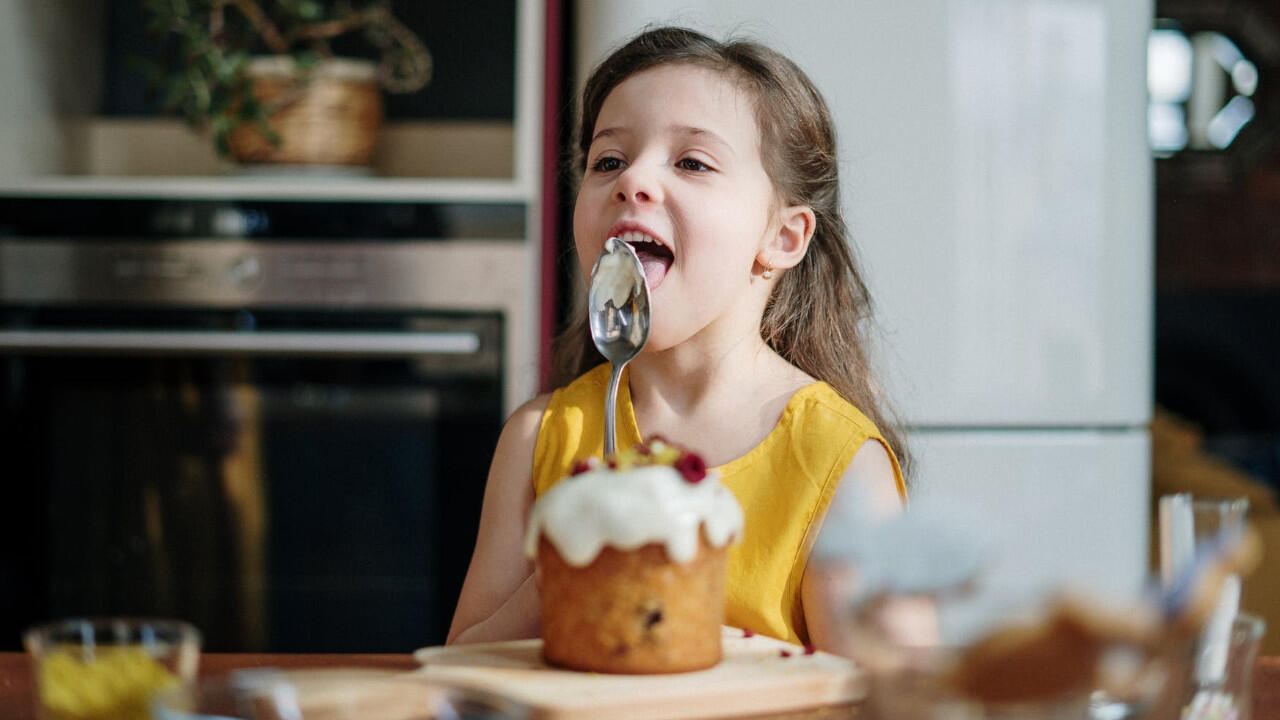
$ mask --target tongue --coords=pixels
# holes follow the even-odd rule
[[[642,254],[640,258],[647,282],[650,290],[656,289],[663,279],[672,260],[647,254]]]

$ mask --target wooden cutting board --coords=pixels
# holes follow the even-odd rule
[[[426,678],[505,696],[530,708],[538,720],[578,720],[605,718],[612,720],[663,720],[671,718],[710,718],[793,711],[826,706],[848,705],[864,698],[866,687],[864,674],[844,658],[820,652],[805,656],[803,648],[764,636],[743,637],[739,629],[725,628],[723,662],[708,670],[668,675],[617,675],[571,671],[548,666],[542,659],[541,640],[531,640],[419,649],[414,656],[424,667],[417,672]]]

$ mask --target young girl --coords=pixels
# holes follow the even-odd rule
[[[629,364],[617,398],[619,448],[656,434],[698,451],[739,499],[746,521],[743,542],[730,549],[726,624],[821,648],[836,647],[836,613],[825,600],[828,577],[806,563],[829,503],[855,497],[883,515],[900,511],[906,492],[890,428],[884,424],[863,346],[869,299],[849,251],[840,206],[833,130],[826,104],[800,68],[775,52],[750,42],[720,43],[688,29],[658,28],[641,34],[601,63],[584,87],[577,167],[582,173],[574,214],[574,238],[581,267],[589,270],[608,237],[617,236],[636,247],[651,290],[651,332],[645,350]],[[536,568],[521,552],[525,526],[534,498],[568,473],[573,460],[602,453],[603,409],[609,369],[591,344],[585,313],[556,350],[559,390],[530,401],[514,413],[501,433],[488,479],[477,543],[449,633],[449,643],[536,637],[541,627]]]

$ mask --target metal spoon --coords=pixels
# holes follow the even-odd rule
[[[643,267],[631,246],[615,237],[609,237],[591,272],[588,314],[592,340],[597,349],[613,365],[605,403],[604,453],[608,455],[616,452],[616,398],[622,370],[643,348],[647,341],[650,328],[650,307],[649,290]]]

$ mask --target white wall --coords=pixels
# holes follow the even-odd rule
[[[101,0],[0,0],[0,175],[13,176],[50,174],[68,171],[79,153],[70,145],[78,141],[77,123],[84,116],[97,110],[101,102],[104,6]]]

